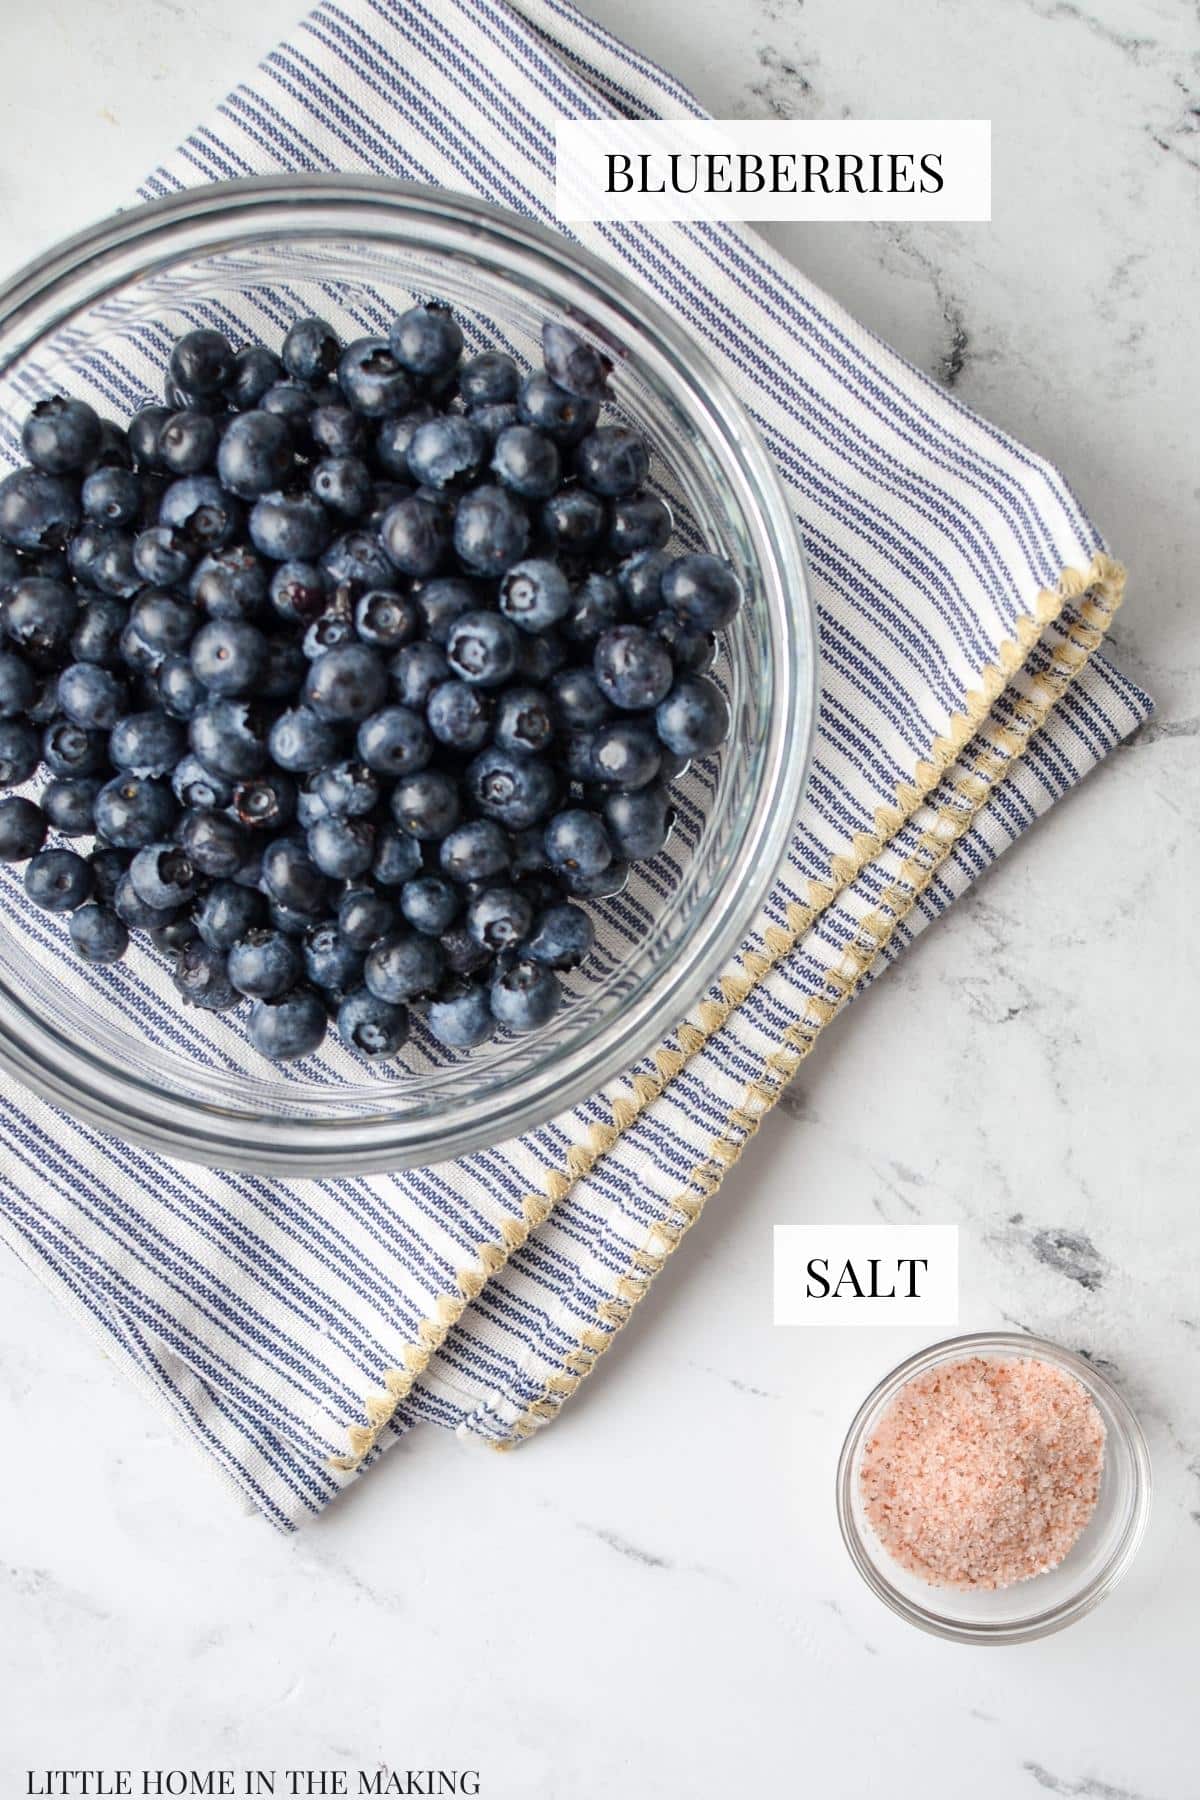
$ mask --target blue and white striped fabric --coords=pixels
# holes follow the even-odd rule
[[[750,407],[794,496],[815,583],[823,657],[819,736],[810,788],[779,883],[738,963],[657,1055],[609,1091],[525,1138],[452,1164],[392,1177],[284,1184],[181,1167],[102,1138],[26,1095],[0,1095],[6,1170],[0,1208],[6,1238],[107,1340],[212,1453],[247,1498],[283,1528],[312,1517],[397,1435],[424,1421],[504,1445],[549,1421],[605,1348],[825,1023],[1148,713],[1148,701],[1096,653],[1121,583],[1061,476],[905,365],[747,232],[721,225],[580,228],[579,238],[647,287],[701,339]],[[146,194],[268,170],[368,170],[467,190],[552,222],[554,117],[696,113],[688,93],[559,0],[327,0],[151,179]]]

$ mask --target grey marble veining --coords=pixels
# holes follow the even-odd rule
[[[478,1766],[492,1799],[790,1792],[897,1800],[1194,1800],[1196,1616],[1200,1607],[1200,1347],[1197,901],[1200,873],[1200,638],[1197,634],[1200,202],[1200,29],[1183,0],[907,0],[590,0],[593,15],[681,74],[716,114],[992,118],[995,216],[990,226],[771,227],[776,245],[910,359],[1065,468],[1132,575],[1118,654],[1159,700],[1157,718],[1037,829],[830,1032],[599,1374],[539,1444],[502,1460],[420,1432],[313,1531],[286,1543],[237,1510],[220,1482],[13,1259],[0,1259],[0,1418],[8,1455],[0,1577],[0,1774],[13,1794],[30,1763]],[[873,1218],[961,1222],[964,1326],[1043,1332],[1095,1359],[1127,1393],[1151,1439],[1157,1499],[1149,1538],[1126,1584],[1092,1616],[1055,1640],[990,1655],[922,1638],[881,1609],[850,1571],[832,1520],[832,1471],[845,1425],[867,1386],[917,1344],[904,1333],[776,1333],[769,1323],[770,1232],[777,1220]],[[0,218],[11,263],[121,201],[156,157],[292,22],[297,0],[48,1],[5,17],[6,107],[0,115]],[[55,155],[37,152],[53,106]]]

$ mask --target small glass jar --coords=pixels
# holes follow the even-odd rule
[[[1082,1617],[1110,1593],[1130,1565],[1145,1531],[1151,1503],[1151,1465],[1142,1430],[1124,1398],[1090,1362],[1043,1339],[1019,1333],[979,1333],[948,1339],[923,1350],[892,1370],[863,1402],[849,1430],[839,1459],[836,1481],[837,1514],[842,1536],[855,1567],[874,1593],[899,1616],[940,1637],[973,1644],[1019,1643],[1048,1635]],[[894,1560],[879,1540],[867,1516],[860,1481],[864,1450],[889,1406],[909,1381],[927,1371],[972,1357],[1008,1360],[1040,1360],[1076,1379],[1092,1399],[1105,1428],[1104,1460],[1097,1506],[1076,1543],[1056,1568],[995,1591],[932,1586]]]

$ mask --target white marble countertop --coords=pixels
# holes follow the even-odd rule
[[[831,1034],[600,1372],[542,1441],[499,1459],[421,1431],[318,1525],[287,1541],[240,1513],[211,1473],[14,1261],[0,1260],[0,1426],[6,1446],[0,1656],[0,1797],[24,1793],[28,1766],[476,1766],[489,1799],[799,1793],[834,1800],[1189,1799],[1199,1793],[1194,1705],[1200,1585],[1200,1228],[1196,1217],[1200,663],[1195,626],[1198,373],[1195,330],[1200,103],[1194,11],[1182,0],[659,0],[590,0],[593,13],[687,78],[716,113],[992,118],[996,209],[991,226],[781,228],[785,250],[884,336],[1066,469],[1133,575],[1118,650],[1160,702],[1158,719],[1039,827]],[[1105,1359],[1144,1420],[1158,1488],[1149,1539],[1122,1589],[1061,1637],[991,1654],[927,1639],[884,1612],[849,1568],[832,1519],[832,1465],[848,1417],[869,1383],[916,1344],[897,1332],[777,1332],[769,1325],[770,1231],[775,1221],[876,1215],[963,1222],[963,1328],[1017,1322]],[[9,265],[123,201],[146,169],[292,22],[298,0],[48,0],[7,10],[0,140],[0,224]],[[1087,1278],[1045,1249],[1047,1231],[1086,1239]],[[756,1352],[755,1386],[725,1378],[725,1343]]]

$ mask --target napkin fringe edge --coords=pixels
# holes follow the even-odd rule
[[[477,1245],[475,1262],[455,1272],[457,1291],[442,1293],[401,1352],[401,1365],[382,1372],[381,1387],[363,1398],[364,1421],[347,1427],[347,1453],[329,1459],[329,1469],[353,1475],[377,1445],[393,1417],[467,1308],[553,1210],[724,1025],[750,994],[912,819],[986,722],[995,702],[1026,662],[1046,627],[1058,621],[1068,604],[1098,590],[1106,599],[1102,623],[1068,628],[1068,637],[1080,652],[1026,731],[1019,747],[1003,752],[1006,771],[1098,645],[1123,595],[1125,571],[1100,552],[1085,570],[1063,568],[1055,591],[1044,587],[987,666],[907,781],[897,783],[894,802],[875,809],[875,831],[854,833],[850,850],[831,857],[828,880],[808,882],[808,905],[790,904],[785,925],[769,925],[763,934],[767,950],[746,949],[718,983],[721,999],[705,998],[653,1055],[654,1070],[629,1077],[630,1095],[615,1094],[609,1102],[611,1123],[597,1122],[567,1151],[564,1168],[544,1170],[542,1191],[523,1195],[519,1211],[499,1220],[498,1239]],[[836,1002],[815,993],[788,1038],[812,1015],[816,1021],[802,1047],[775,1050],[709,1149],[616,1285],[617,1298],[602,1301],[563,1362],[565,1373],[553,1375],[495,1448],[510,1449],[548,1422],[593,1368],[755,1131],[823,1028],[844,1004],[1001,778],[975,774],[977,793],[963,814],[947,804],[925,837],[936,841],[915,871],[911,895],[865,957],[849,946],[825,975],[824,986],[837,992]],[[859,933],[873,923],[892,891],[891,887]],[[1051,686],[1049,676],[1038,676],[1033,684]]]

